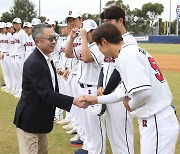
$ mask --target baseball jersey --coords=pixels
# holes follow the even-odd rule
[[[73,50],[75,58],[79,60],[77,76],[77,81],[78,83],[82,83],[90,85],[97,85],[98,81],[98,78],[100,70],[102,66],[102,63],[104,58],[103,54],[99,51],[98,47],[94,41],[94,43],[88,44],[88,47],[94,60],[93,62],[88,63],[84,63],[82,59],[81,50],[81,46],[78,47],[74,50]]]
[[[71,73],[73,74],[77,74],[78,60],[76,58],[72,58],[70,63],[70,67],[69,68]],[[79,33],[77,37],[74,39],[73,46],[73,50],[76,50],[77,47],[81,45],[82,41],[82,39],[80,33]],[[70,36],[68,36],[67,40],[69,40]]]
[[[169,87],[164,77],[157,64],[151,55],[143,49],[135,45],[124,44],[122,47],[118,56],[117,68],[121,75],[123,84],[124,84],[127,93],[131,96],[136,92],[147,89],[151,88],[152,90],[152,94],[148,101],[144,105],[134,109],[131,113],[137,117],[142,118],[146,118],[151,116],[157,113],[162,110],[166,107],[170,105],[172,100],[172,95],[170,91]]]
[[[25,33],[23,29],[19,30],[21,31],[15,33],[14,36],[15,45],[14,46],[14,52],[13,50],[14,54],[18,55],[22,55],[25,54],[25,46],[24,46],[26,43],[27,38],[27,34]]]
[[[0,51],[3,52],[4,48],[4,43],[3,43],[5,38],[5,34],[2,34],[1,32],[0,37]]]
[[[32,35],[28,35],[30,36],[27,36],[26,45],[26,58],[32,53],[36,46],[34,41],[32,37]]]
[[[59,45],[60,46],[62,42],[62,38],[60,36],[59,39],[58,38],[57,43],[54,50],[51,54],[54,64],[58,63],[59,59],[59,47],[60,49]],[[56,32],[55,35],[58,35]]]
[[[61,69],[62,72],[65,72],[66,69],[69,68],[69,61],[71,61],[69,57],[68,59],[65,55],[65,47],[67,43],[67,38],[65,37],[60,38],[62,39],[61,43],[58,45],[59,47],[58,51],[59,49],[59,54],[60,58],[59,56],[59,62],[57,67]]]
[[[15,35],[11,34],[10,43],[10,56],[13,56],[14,54],[14,47],[15,43],[14,36]]]
[[[10,43],[11,39],[11,35],[13,34],[8,33],[5,35],[4,44],[4,51],[2,52],[9,53],[10,51],[10,47],[11,41]]]

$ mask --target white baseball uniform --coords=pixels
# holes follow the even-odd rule
[[[107,133],[110,143],[112,151],[113,154],[117,154],[121,153],[126,154],[133,154],[134,152],[133,133],[133,126],[132,122],[133,118],[125,108],[121,102],[113,104],[107,104],[106,115],[106,125]],[[112,57],[113,58],[104,58],[103,69],[104,78],[103,79],[103,87],[105,88],[113,71],[116,67],[116,59]],[[128,32],[122,35],[123,38],[123,41],[129,44],[137,44],[137,43],[134,37]]]
[[[128,94],[131,98],[129,105],[133,111],[130,113],[138,118],[138,120],[141,138],[141,154],[149,154],[156,153],[161,154],[165,153],[172,154],[175,152],[175,147],[177,140],[179,132],[179,125],[175,114],[172,107],[170,106],[172,99],[172,95],[167,83],[162,73],[157,64],[153,58],[149,53],[135,45],[124,44],[121,48],[120,53],[118,57],[118,71],[121,73],[122,81]],[[140,104],[138,104],[142,101],[133,101],[137,95],[146,90],[151,90],[151,96]],[[140,99],[140,97],[137,98]]]
[[[14,67],[16,74],[16,78],[18,82],[17,88],[19,93],[21,93],[22,89],[22,75],[23,67],[25,56],[25,47],[27,38],[27,34],[25,33],[23,29],[19,30],[21,31],[15,33],[14,36],[15,43],[14,48],[13,54],[15,55],[14,64],[15,66]]]
[[[2,45],[3,43],[3,48],[2,50],[4,57],[2,60],[3,68],[4,79],[6,84],[7,91],[11,91],[12,87],[12,80],[10,70],[10,46],[11,34],[9,33],[5,34],[3,36]]]
[[[78,89],[79,95],[85,95],[89,94],[92,95],[96,95],[97,93],[97,89],[98,77],[101,67],[104,56],[102,54],[95,43],[92,43],[88,45],[88,46],[94,61],[89,63],[85,63],[82,61],[81,50],[81,46],[80,46],[73,50],[74,54],[74,55],[79,61],[78,69],[77,74]],[[86,109],[81,109],[82,117],[82,121],[84,126],[85,134],[85,141],[83,142],[87,143],[87,150],[89,154],[101,154],[105,153],[106,146],[105,141],[105,131],[104,120],[103,116],[99,116],[95,115],[92,114],[93,108],[96,108],[96,106],[90,106]]]
[[[74,95],[74,97],[78,96],[78,85],[76,79],[76,75],[77,77],[78,69],[77,71],[79,61],[75,58],[68,58],[70,59],[69,63],[69,67],[70,73],[67,81],[69,84],[68,89],[69,87],[69,91],[71,91],[73,97]],[[86,146],[87,145],[85,141],[84,128],[82,121],[82,113],[81,109],[75,106],[73,106],[72,114],[72,120],[71,120],[73,127],[74,130],[75,128],[77,132],[80,137],[81,140],[84,141],[82,149],[87,149]],[[74,50],[81,45],[82,42],[81,35],[79,35],[74,39],[73,46],[73,50]],[[69,40],[70,36],[68,36],[67,41]]]
[[[32,37],[32,35],[29,35],[28,37],[27,35],[26,46],[25,59],[27,59],[31,53],[32,53],[36,46],[35,47],[35,43]]]

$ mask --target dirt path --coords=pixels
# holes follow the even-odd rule
[[[160,55],[154,54],[152,55],[155,60],[156,61],[158,65],[161,70],[169,70],[176,71],[180,72],[180,55]]]

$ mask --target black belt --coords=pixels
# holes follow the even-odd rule
[[[80,83],[80,87],[83,88],[92,87],[92,85],[89,85]]]

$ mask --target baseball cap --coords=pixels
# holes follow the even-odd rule
[[[18,24],[22,23],[22,20],[19,18],[14,18],[13,21],[13,23],[20,23]]]
[[[67,27],[67,22],[64,20],[59,23],[58,24],[59,27]]]
[[[29,22],[25,22],[23,26],[24,27],[32,28],[32,24]]]
[[[45,21],[46,24],[52,25],[56,25],[56,22],[53,20],[47,18]]]
[[[31,23],[33,26],[37,25],[41,23],[41,20],[37,18],[33,18],[31,22]]]
[[[69,19],[71,17],[72,18],[76,18],[81,17],[81,15],[78,11],[74,10],[72,10],[68,11],[68,14],[66,16],[66,21],[68,17]]]
[[[5,26],[7,28],[13,27],[12,23],[11,22],[7,22]]]
[[[0,28],[5,28],[5,22],[0,22]]]
[[[86,19],[88,20],[84,20],[83,23],[83,28],[88,32],[93,29],[96,29],[97,27],[97,25],[95,21],[91,19]]]

